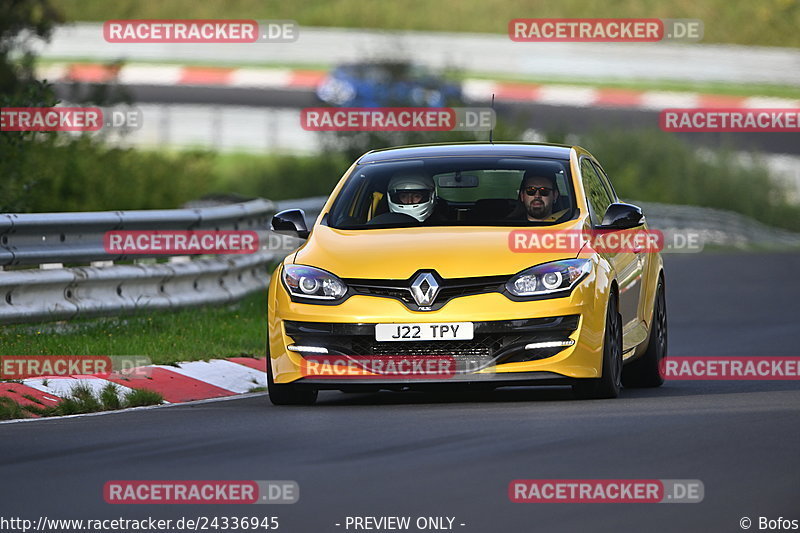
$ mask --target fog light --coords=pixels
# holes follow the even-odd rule
[[[562,347],[566,347],[574,345],[575,341],[572,339],[565,339],[567,340],[553,341],[546,341],[527,344],[527,345],[523,348],[527,350],[532,349],[549,348]]]
[[[291,351],[305,353],[310,353],[327,354],[328,352],[327,348],[321,347],[310,346],[294,345],[288,345],[287,349]]]

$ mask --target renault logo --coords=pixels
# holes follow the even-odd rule
[[[412,295],[418,306],[422,307],[431,305],[435,299],[440,289],[439,284],[431,273],[426,272],[418,275],[412,283],[410,288]]]

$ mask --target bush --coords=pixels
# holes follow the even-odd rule
[[[210,191],[212,186],[211,167],[212,158],[208,154],[192,152],[171,155],[154,152],[139,152],[131,149],[109,148],[88,137],[66,139],[62,136],[46,136],[33,141],[26,141],[26,150],[18,152],[13,163],[4,158],[0,164],[0,174],[4,174],[5,167],[13,165],[17,175],[24,179],[24,186],[12,188],[13,194],[0,200],[0,211],[15,211],[32,212],[172,208]]]
[[[28,212],[177,208],[186,202],[214,193],[281,200],[329,194],[354,159],[349,153],[329,152],[310,156],[238,154],[217,154],[209,152],[191,152],[169,153],[105,147],[89,137],[65,138],[61,136],[22,141],[8,137],[0,145],[0,175],[7,177],[0,185],[0,210]],[[582,136],[577,141],[597,156],[610,176],[619,195],[634,200],[693,205],[731,210],[751,217],[766,224],[800,232],[800,207],[787,202],[784,186],[771,180],[764,165],[741,165],[730,150],[702,153],[679,137],[655,130],[628,131],[616,129]],[[501,130],[496,139],[520,138],[512,133],[503,135]],[[550,135],[550,141],[564,141],[556,135]],[[25,143],[25,150],[19,150],[19,142]]]
[[[105,147],[89,137],[69,139],[62,136],[42,137],[36,140],[24,140],[24,150],[0,143],[0,175],[9,177],[0,186],[0,212],[73,212],[80,211],[178,208],[185,202],[215,193],[240,195],[244,198],[263,197],[276,200],[329,194],[352,161],[340,154],[325,154],[317,156],[260,155],[246,154],[220,155],[208,152],[187,152],[169,153]]]
[[[213,167],[217,191],[255,197],[261,197],[278,200],[324,195],[329,194],[353,161],[342,154],[334,153],[324,153],[316,156],[229,154],[216,156]]]

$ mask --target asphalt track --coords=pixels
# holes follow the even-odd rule
[[[352,395],[326,391],[315,407],[273,408],[264,395],[228,401],[77,418],[0,425],[0,516],[74,518],[237,516],[279,516],[281,532],[344,531],[344,516],[455,516],[456,531],[492,532],[499,531],[740,531],[739,518],[749,516],[758,530],[758,516],[800,519],[800,384],[796,382],[723,382],[669,381],[661,390],[627,391],[617,400],[578,402],[562,389],[512,389],[484,395],[378,394]],[[797,356],[800,254],[707,254],[666,256],[671,355]],[[125,506],[104,504],[101,491],[105,481],[129,479],[227,479],[296,480],[300,486],[300,502],[293,505],[251,506]],[[705,485],[705,501],[693,504],[513,504],[506,495],[509,481],[521,478],[595,478],[700,479]]]
[[[563,106],[516,102],[503,102],[496,105],[498,116],[502,119],[523,128],[532,128],[541,132],[582,134],[602,131],[608,129],[658,129],[659,111],[639,109]],[[289,108],[313,107],[321,105],[313,91],[304,89],[259,89],[220,87],[198,87],[151,85],[127,85],[120,88],[119,96],[125,96],[134,102],[145,104],[181,104],[226,105]],[[781,154],[800,154],[800,134],[773,132],[747,132],[735,133],[715,132],[703,133],[694,132],[675,134],[689,142],[701,146],[729,148],[735,150],[750,150]],[[91,86],[56,83],[58,97],[69,101],[81,95],[87,95]],[[489,102],[470,104],[489,106]]]

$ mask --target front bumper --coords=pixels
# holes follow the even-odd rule
[[[269,330],[269,354],[275,383],[307,384],[319,388],[340,388],[346,385],[360,386],[368,383],[378,385],[447,382],[453,383],[476,382],[496,384],[563,384],[573,378],[600,378],[602,362],[602,345],[606,303],[604,298],[595,294],[593,279],[584,280],[569,296],[554,299],[519,302],[513,301],[498,293],[477,294],[453,299],[440,309],[427,312],[411,311],[398,300],[356,294],[339,305],[318,305],[293,302],[282,285],[274,277],[270,289]],[[469,367],[469,372],[458,372],[433,379],[429,376],[387,376],[379,373],[357,376],[328,376],[321,378],[306,372],[309,356],[287,349],[292,344],[325,347],[330,355],[348,356],[413,357],[448,357],[484,361],[490,364]],[[377,342],[374,336],[374,324],[379,323],[418,323],[422,322],[440,323],[453,322],[471,322],[475,325],[473,341]],[[570,347],[524,350],[528,343],[570,338],[575,343]]]

